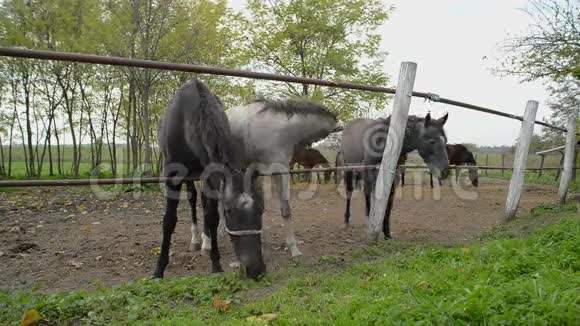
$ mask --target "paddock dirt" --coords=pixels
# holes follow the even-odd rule
[[[45,293],[112,285],[151,276],[156,260],[156,248],[160,245],[161,222],[164,206],[163,195],[157,191],[119,193],[114,199],[99,199],[89,187],[46,188],[38,187],[0,194],[0,289],[25,289],[35,287]],[[398,190],[391,222],[394,238],[416,242],[463,243],[492,228],[503,214],[508,182],[494,179],[481,179],[476,200],[461,199],[448,183],[441,188],[441,199],[433,198],[432,190],[427,186],[406,185]],[[334,184],[321,186],[311,198],[304,199],[305,193],[294,185],[291,203],[296,234],[303,255],[300,259],[306,264],[316,262],[322,256],[339,256],[348,257],[350,252],[364,245],[366,232],[363,210],[364,204],[360,193],[354,192],[352,211],[352,228],[344,229],[344,201]],[[190,229],[190,209],[187,201],[181,201],[178,212],[179,220],[173,240],[170,262],[165,277],[185,276],[209,271],[209,258],[189,251]],[[280,270],[292,262],[285,245],[285,236],[276,202],[268,198],[264,221],[264,251],[269,271]],[[519,216],[529,216],[529,210],[541,202],[556,201],[557,193],[554,188],[527,184],[520,203]],[[222,236],[220,240],[223,267],[227,270],[234,256],[229,239]],[[464,190],[473,192],[472,186],[463,186]]]

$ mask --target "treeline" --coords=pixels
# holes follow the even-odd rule
[[[379,51],[380,37],[375,31],[387,18],[389,11],[379,0],[357,0],[275,1],[248,0],[243,14],[228,8],[226,0],[105,0],[95,1],[73,0],[7,0],[0,3],[0,45],[14,47],[84,53],[255,70],[299,76],[380,84],[386,84],[388,80],[382,65],[384,55]],[[25,164],[24,173],[30,177],[38,177],[42,174],[80,176],[82,162],[89,162],[91,172],[107,162],[113,175],[142,173],[150,175],[159,171],[161,158],[156,146],[156,130],[161,113],[179,85],[191,78],[191,74],[153,70],[46,61],[0,58],[0,145],[0,176],[12,176],[15,164]],[[307,96],[324,102],[344,118],[352,117],[372,107],[383,107],[387,99],[381,95],[278,83],[265,83],[214,76],[200,76],[228,107],[245,103],[259,95],[280,97],[293,96]]]

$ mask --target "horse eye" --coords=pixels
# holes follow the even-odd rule
[[[430,138],[429,143],[433,145],[436,144],[436,140],[432,139],[431,140]]]

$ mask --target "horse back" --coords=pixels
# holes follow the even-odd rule
[[[349,165],[365,163],[371,164],[378,160],[380,162],[384,148],[384,142],[389,128],[380,120],[367,119],[363,118],[359,118],[352,121],[344,128],[342,138],[341,148],[342,156],[342,160],[345,165]],[[380,142],[382,137],[383,143]]]
[[[446,147],[450,165],[461,165],[467,163],[472,164],[476,164],[473,154],[467,149],[467,147],[461,144],[447,144]]]
[[[175,162],[195,171],[188,170],[188,174],[199,174],[200,170],[211,162],[232,163],[235,157],[230,143],[231,137],[227,118],[219,101],[201,81],[193,80],[181,86],[176,92],[167,108],[159,130],[158,141],[165,158],[165,165]]]

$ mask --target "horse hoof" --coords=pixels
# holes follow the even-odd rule
[[[302,253],[297,249],[293,250],[292,250],[291,256],[293,260],[294,259],[302,256]]]
[[[162,274],[154,273],[150,278],[150,279],[155,280],[163,279],[163,275]]]
[[[224,273],[224,270],[220,267],[222,266],[217,266],[219,267],[212,267],[211,273],[216,274],[220,273]]]
[[[241,267],[241,263],[238,261],[234,261],[229,264],[229,266],[230,268],[235,269],[239,269]]]
[[[199,251],[200,249],[201,251],[201,245],[198,241],[198,243],[191,243],[190,246],[190,251],[195,252]]]

